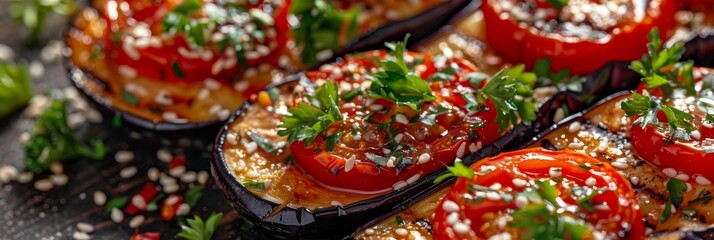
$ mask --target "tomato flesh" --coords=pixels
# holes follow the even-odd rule
[[[550,181],[556,190],[555,196],[560,207],[559,214],[582,220],[588,225],[589,231],[596,231],[607,238],[620,239],[644,239],[644,226],[634,192],[629,183],[610,165],[574,151],[552,151],[540,149],[525,149],[498,155],[491,158],[485,159],[470,167],[476,173],[472,179],[460,178],[446,195],[435,212],[433,230],[435,239],[464,239],[485,238],[505,232],[509,234],[521,235],[523,230],[497,223],[505,219],[508,220],[513,212],[531,204],[540,204],[527,200],[519,204],[520,193],[532,188],[537,181]],[[601,192],[590,199],[590,203],[596,206],[592,212],[579,206],[573,188],[610,189]],[[553,176],[554,169],[560,169],[558,176]],[[492,192],[498,192],[497,197],[491,197]],[[586,239],[593,239],[592,233]],[[510,201],[506,196],[514,197]]]
[[[647,35],[651,29],[657,27],[663,39],[672,34],[675,26],[674,17],[676,2],[671,0],[651,1],[649,7],[637,11],[642,11],[643,16],[635,18],[634,6],[642,7],[632,1],[628,2],[630,12],[623,14],[621,19],[613,19],[614,17],[595,18],[590,16],[595,14],[582,14],[583,21],[570,20],[579,14],[568,15],[559,10],[554,9],[545,1],[523,0],[516,1],[506,0],[487,0],[482,6],[486,28],[486,38],[489,46],[495,50],[507,60],[516,63],[524,63],[529,67],[533,67],[537,60],[552,58],[551,67],[553,71],[568,69],[574,74],[586,74],[594,71],[612,61],[627,61],[636,59],[646,53]],[[616,1],[588,1],[584,4],[593,4],[588,9],[606,9],[607,3]],[[529,19],[539,19],[533,16],[544,15],[543,20],[518,20],[515,16],[523,18],[525,13]],[[600,31],[593,31],[598,24],[602,24]],[[567,15],[568,19],[560,19],[562,15]],[[575,8],[571,0],[569,8]],[[553,28],[549,27],[553,23],[557,23]],[[615,25],[609,21],[618,21]],[[506,8],[510,3],[511,7]]]

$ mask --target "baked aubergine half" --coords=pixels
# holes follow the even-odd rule
[[[436,175],[432,174],[448,165],[458,158],[464,158],[501,138],[513,125],[533,120],[536,107],[529,99],[534,76],[523,72],[523,66],[500,72],[492,77],[480,72],[469,62],[450,57],[405,51],[405,42],[386,44],[392,51],[376,50],[347,56],[334,63],[321,66],[319,70],[296,75],[287,81],[260,92],[223,127],[217,139],[212,167],[217,182],[235,208],[247,218],[274,232],[315,237],[341,237],[401,199],[418,192],[425,182],[427,187]]]
[[[603,171],[595,167],[609,166],[617,171],[617,177],[626,179],[635,194],[633,204],[639,205],[638,218],[611,219],[604,222],[612,226],[629,227],[629,231],[618,231],[610,238],[631,239],[712,239],[714,219],[711,219],[712,204],[711,166],[704,163],[713,156],[714,137],[710,136],[713,121],[710,100],[714,90],[714,72],[711,68],[694,67],[692,62],[677,62],[684,50],[680,43],[663,49],[655,34],[651,34],[651,52],[640,61],[631,62],[631,68],[641,75],[643,81],[634,92],[625,91],[612,95],[581,114],[575,114],[539,136],[533,141],[515,148],[540,147],[551,150],[561,150],[583,154],[596,159],[597,164],[576,164],[573,171]],[[523,206],[513,209],[511,219],[491,221],[485,224],[475,224],[465,228],[463,215],[449,218],[452,214],[447,200],[457,203],[453,193],[459,189],[458,183],[452,190],[442,190],[421,199],[406,209],[371,223],[352,236],[358,239],[369,239],[382,236],[396,236],[400,234],[416,234],[438,238],[458,236],[457,232],[482,236],[511,236],[523,234],[553,234],[544,230],[554,226],[566,226],[552,218],[540,218],[535,215],[521,215],[530,210],[531,199],[519,200],[515,196],[510,199],[513,206]],[[611,211],[624,205],[602,204],[597,195],[601,193],[583,195],[578,187],[572,187],[567,194],[576,197],[577,209],[589,211],[585,216],[603,216],[601,210]],[[485,194],[505,196],[503,191],[487,184],[469,189],[487,198],[460,205],[459,212],[480,209],[482,218],[492,216],[493,205]],[[575,239],[590,239],[575,232],[562,231],[556,235],[537,235]],[[458,165],[451,168],[453,175],[472,177],[468,171],[456,171],[465,168]],[[548,175],[558,177],[557,165],[549,164]],[[483,167],[473,167],[476,179],[481,178]],[[597,187],[601,180],[589,181],[586,177],[580,176],[586,185],[590,182]],[[522,216],[529,216],[535,221],[524,225]],[[651,60],[659,58],[668,60],[659,62]],[[513,180],[513,185],[523,182]],[[617,193],[622,197],[629,194]],[[597,229],[587,225],[590,230]]]
[[[74,18],[66,36],[69,51],[65,62],[72,82],[94,103],[105,112],[139,128],[161,132],[170,132],[214,126],[225,120],[241,106],[245,99],[271,83],[312,64],[308,58],[329,58],[332,52],[349,45],[369,46],[366,42],[380,41],[371,48],[378,48],[387,38],[404,35],[405,31],[415,31],[420,38],[439,28],[434,24],[444,24],[470,1],[410,1],[414,6],[410,8],[403,7],[406,3],[395,4],[370,1],[361,4],[344,1],[293,1],[289,0],[231,1],[171,0],[154,1],[94,0]],[[392,27],[392,24],[401,24],[404,28]],[[304,9],[312,8],[309,15]],[[322,41],[313,41],[319,36]]]

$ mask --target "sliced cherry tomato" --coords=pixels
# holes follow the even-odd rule
[[[161,238],[161,233],[159,232],[149,232],[139,233],[137,229],[130,239],[133,240],[160,240]]]
[[[677,2],[670,0],[636,1],[571,1],[561,9],[554,8],[544,0],[486,0],[482,6],[486,28],[486,38],[489,46],[501,54],[506,60],[516,63],[524,63],[529,67],[533,67],[536,60],[552,58],[551,68],[555,71],[568,68],[573,74],[584,74],[589,73],[612,61],[628,61],[640,58],[646,51],[647,35],[652,28],[658,27],[663,39],[672,34],[675,26],[674,15]]]
[[[245,28],[251,28],[250,32],[259,31],[263,34],[248,35],[256,49],[243,51],[244,56],[236,56],[237,51],[233,50],[233,46],[223,47],[219,42],[214,42],[212,33],[208,34],[207,44],[203,46],[193,46],[182,32],[168,38],[164,36],[162,23],[164,16],[181,3],[175,0],[164,0],[153,6],[149,7],[136,3],[128,3],[124,1],[108,1],[103,12],[109,25],[106,35],[105,50],[110,53],[110,59],[117,67],[121,66],[125,69],[133,69],[137,75],[157,80],[168,81],[202,81],[209,78],[229,83],[237,73],[251,67],[255,67],[264,63],[275,65],[287,42],[287,33],[289,29],[287,17],[291,0],[281,2],[279,6],[268,0],[252,1],[246,5],[246,11],[255,11],[272,10],[272,25],[263,24],[252,18]],[[234,33],[215,32],[216,36],[221,35],[225,38]],[[126,4],[130,6],[127,11],[122,10],[121,4]],[[241,59],[245,59],[245,67],[241,67]],[[208,4],[204,3],[203,8]],[[227,11],[233,13],[237,11]]]
[[[488,144],[503,135],[499,130],[499,124],[495,122],[497,114],[492,103],[487,99],[484,110],[472,112],[465,109],[467,101],[462,98],[462,92],[475,90],[463,76],[476,70],[467,63],[454,59],[448,59],[444,65],[458,66],[452,80],[432,81],[430,85],[437,101],[422,104],[420,111],[404,106],[398,106],[389,100],[358,97],[349,101],[342,100],[338,104],[352,103],[356,106],[366,106],[362,108],[343,107],[344,124],[333,124],[327,130],[328,136],[338,133],[340,137],[332,149],[328,150],[329,140],[323,136],[318,136],[309,146],[303,141],[291,143],[290,149],[297,164],[319,182],[334,189],[364,193],[379,193],[401,188],[423,176],[452,163],[454,159]],[[348,57],[337,67],[324,67],[321,71],[306,74],[314,80],[328,78],[337,80],[339,85],[362,84],[363,78],[354,74],[343,76],[340,67],[353,69],[357,72],[368,71],[378,65],[378,59],[386,56],[386,52],[371,53],[378,57],[361,56]],[[421,62],[416,71],[426,80],[437,71],[430,55],[410,53],[413,58]],[[430,110],[439,108],[447,112],[434,117],[434,125],[422,122]]]
[[[694,104],[683,99],[669,100],[669,103],[681,110],[691,113],[695,117],[692,122],[697,133],[690,135],[690,142],[679,139],[675,141],[669,141],[669,131],[667,118],[661,110],[658,114],[658,119],[662,127],[647,126],[643,129],[640,125],[634,124],[629,130],[630,137],[633,148],[639,157],[663,169],[670,168],[676,170],[677,174],[683,173],[688,175],[691,182],[705,182],[714,180],[714,158],[714,153],[706,153],[703,148],[708,145],[714,144],[714,126],[706,121],[706,113]],[[699,83],[704,76],[714,73],[714,69],[694,67],[695,82]],[[637,88],[639,93],[645,93],[657,97],[663,97],[662,91],[658,88],[651,91],[646,89],[643,83]],[[630,120],[635,121],[636,116]]]
[[[176,194],[170,194],[164,201],[161,210],[161,214],[160,212],[161,218],[165,221],[169,221],[173,219],[176,215],[176,213],[180,205],[182,204],[183,200],[183,196]]]
[[[521,238],[525,234],[536,234],[527,238],[550,239],[557,237],[564,239],[573,239],[577,233],[585,239],[596,239],[594,235],[607,239],[644,239],[644,226],[635,193],[627,181],[610,165],[574,151],[552,151],[540,149],[525,149],[495,156],[481,161],[470,167],[475,173],[472,179],[460,178],[444,198],[435,212],[433,228],[434,239],[486,239],[495,235],[507,235],[515,239]],[[580,232],[572,232],[573,227],[567,228],[563,227],[565,222],[580,226]]]
[[[145,206],[137,206],[130,202],[125,209],[128,214],[133,215],[134,215],[139,212],[146,210],[146,205],[158,194],[158,190],[154,184],[150,182],[145,184],[143,188],[141,189],[137,195],[144,199],[145,204],[143,205]]]

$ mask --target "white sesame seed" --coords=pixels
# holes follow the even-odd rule
[[[208,78],[204,80],[204,86],[208,89],[213,90],[217,90],[221,88],[221,83],[213,79],[209,78]]]
[[[606,204],[600,204],[593,207],[596,209],[602,211],[609,211],[610,209],[610,207]]]
[[[573,133],[577,132],[581,130],[581,126],[580,122],[576,121],[574,121],[569,125],[568,130],[569,132]]]
[[[465,234],[471,231],[471,227],[466,224],[460,222],[456,222],[452,227],[455,233],[460,234]]]
[[[697,130],[693,130],[695,131],[692,131],[690,135],[694,138],[696,139],[700,139],[701,137],[701,133]]]
[[[196,181],[197,176],[196,172],[192,171],[187,171],[189,172],[186,172],[180,176],[180,180],[183,182],[188,183],[192,183]]]
[[[129,151],[125,150],[120,150],[122,151],[118,151],[115,155],[115,160],[119,163],[125,163],[134,160],[135,156],[134,152]]]
[[[158,150],[156,155],[159,160],[163,162],[169,162],[171,161],[173,157],[169,150],[164,148],[162,148]]]
[[[136,194],[138,195],[134,195],[131,199],[131,204],[140,209],[145,209],[147,204],[146,201],[143,196]]]
[[[234,167],[234,171],[240,172],[244,170],[246,167],[246,163],[242,160],[238,160],[235,165]]]
[[[369,109],[373,111],[379,111],[383,109],[384,107],[383,105],[377,104],[373,104],[369,106]]]
[[[421,154],[418,158],[418,163],[421,164],[428,162],[431,158],[431,155],[428,153],[425,153]]]
[[[168,170],[169,175],[175,177],[179,177],[186,172],[186,167],[184,166],[176,166]]]
[[[48,191],[54,187],[52,182],[48,179],[43,179],[39,180],[34,183],[34,187],[36,190],[43,191]]]
[[[332,57],[333,53],[331,50],[327,49],[328,50],[323,50],[319,52],[316,54],[316,58],[320,61],[324,61]]]
[[[638,185],[639,181],[639,177],[635,176],[631,176],[633,177],[630,177],[630,180],[631,184],[636,185]]]
[[[459,213],[457,212],[451,212],[451,213],[447,215],[446,219],[446,223],[450,226],[451,226],[459,221]]]
[[[210,90],[206,89],[207,88],[203,88],[198,92],[197,97],[200,100],[204,100],[208,98],[210,94]]]
[[[106,196],[103,192],[99,191],[95,191],[93,195],[94,201],[96,205],[101,206],[105,204],[106,202]]]
[[[454,202],[450,200],[445,200],[442,205],[442,209],[447,212],[455,212],[459,210],[460,209],[457,203]]]
[[[75,129],[81,126],[85,123],[86,123],[86,117],[84,113],[80,112],[76,113],[73,113],[68,115],[67,120],[68,126],[73,129]]]
[[[667,176],[671,178],[676,176],[678,171],[673,168],[666,168],[661,171]]]
[[[488,238],[488,240],[510,240],[512,239],[512,235],[508,232],[503,232],[501,233],[500,233],[493,235]]]
[[[29,73],[32,78],[41,78],[45,71],[44,66],[40,61],[34,60],[36,61],[32,61],[28,67],[28,69]]]
[[[230,116],[231,115],[231,111],[228,109],[222,109],[216,113],[218,120],[223,121],[227,120]]]
[[[388,159],[388,160],[386,164],[387,167],[394,168],[395,166],[396,157],[392,156]]]
[[[408,184],[404,181],[400,181],[396,183],[393,186],[393,190],[397,191],[407,186]]]
[[[72,234],[72,238],[76,240],[88,240],[92,238],[87,234],[88,233],[83,232],[76,231]]]
[[[628,162],[617,160],[611,163],[611,167],[612,166],[619,169],[627,169],[629,166]]]
[[[520,209],[524,208],[529,202],[529,201],[525,196],[519,195],[515,198],[514,203],[514,204]]]
[[[711,181],[705,177],[703,176],[697,176],[695,179],[695,181],[697,184],[706,186],[707,185],[711,185]]]
[[[586,185],[591,187],[595,185],[597,182],[596,178],[590,177],[586,179],[585,183]]]
[[[93,109],[88,109],[86,113],[87,115],[87,120],[92,123],[102,123],[103,121],[103,116],[97,111]]]
[[[119,223],[123,221],[124,217],[124,215],[122,211],[116,208],[112,208],[110,215],[110,217],[115,223]]]
[[[152,181],[157,181],[159,179],[160,175],[160,174],[159,170],[153,167],[147,171],[147,177]]]
[[[412,184],[414,183],[419,179],[421,175],[420,174],[416,174],[412,176],[406,180],[407,184]]]
[[[493,190],[497,190],[501,189],[502,185],[499,183],[497,182],[493,184],[488,188]]]
[[[374,229],[370,228],[369,228],[365,230],[365,233],[368,235],[374,235],[376,233]]]
[[[217,75],[223,70],[224,66],[224,61],[226,60],[222,59],[222,58],[215,61],[211,68],[211,74],[213,75]]]
[[[689,176],[687,174],[681,173],[679,174],[678,174],[673,178],[675,178],[682,181],[687,181],[689,180]]]
[[[400,143],[402,140],[404,136],[404,134],[400,133],[394,137],[394,139],[396,143]]]
[[[144,223],[145,219],[146,218],[142,215],[135,215],[129,222],[129,227],[132,228],[136,228],[140,226]]]
[[[387,155],[391,153],[391,150],[387,148],[383,148],[382,151],[385,155]]]
[[[137,77],[138,73],[135,69],[128,66],[122,65],[121,65],[117,67],[117,69],[118,73],[122,76],[129,79],[133,79]]]
[[[238,143],[237,138],[237,134],[233,132],[229,132],[226,136],[226,140],[227,140],[229,144],[234,145],[236,145]]]
[[[88,223],[83,222],[79,222],[78,224],[77,222],[76,228],[81,231],[87,233],[92,233],[94,230],[94,226]]]
[[[526,186],[528,182],[525,180],[518,178],[514,178],[512,181],[512,182],[516,187],[520,187],[521,188]]]
[[[405,236],[409,233],[408,232],[406,229],[402,228],[397,228],[396,230],[395,228],[395,233],[400,236]]]
[[[208,172],[206,171],[200,171],[197,176],[197,180],[199,184],[204,185],[208,182],[209,176]]]
[[[685,182],[685,184],[687,188],[686,187],[686,192],[690,191],[694,188],[693,187],[689,182]]]
[[[121,177],[126,179],[129,178],[133,177],[137,172],[138,171],[136,167],[135,166],[131,166],[123,169],[119,172],[119,174]]]
[[[257,143],[253,142],[251,142],[244,144],[244,145],[247,154],[253,154],[257,149],[258,148]]]
[[[23,172],[18,175],[17,181],[20,183],[28,183],[32,181],[34,177],[34,174],[31,172]]]
[[[556,167],[552,167],[549,169],[549,173],[550,177],[554,178],[561,177],[562,175],[562,168]]]
[[[68,180],[69,180],[67,175],[63,174],[54,174],[49,176],[50,181],[56,186],[63,186],[67,184]]]
[[[163,187],[163,191],[166,193],[171,194],[169,193],[174,193],[178,191],[180,187],[178,184],[174,183],[169,183],[162,185]]]
[[[466,149],[466,142],[462,142],[459,146],[456,153],[457,158],[462,158],[464,156]]]
[[[499,193],[490,191],[486,193],[486,197],[488,200],[497,201],[501,199],[501,197]]]
[[[351,156],[345,160],[345,164],[344,168],[345,172],[348,172],[352,170],[355,164],[356,156],[354,155]]]
[[[395,117],[395,121],[402,124],[408,124],[409,122],[405,115],[401,114],[397,114]]]
[[[169,196],[166,200],[166,204],[170,205],[174,205],[179,201],[179,197],[175,195],[173,195]]]
[[[176,215],[181,216],[183,216],[187,215],[190,211],[191,210],[190,206],[186,203],[182,203],[178,208],[176,212]]]
[[[62,163],[58,162],[53,162],[55,163],[50,164],[50,171],[55,174],[62,173],[64,172],[64,168]]]
[[[0,60],[7,61],[13,61],[15,56],[15,52],[13,49],[6,45],[2,44],[0,44]]]
[[[583,148],[583,145],[577,142],[573,142],[569,143],[567,147],[570,149],[579,150]]]

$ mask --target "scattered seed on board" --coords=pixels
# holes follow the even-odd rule
[[[193,171],[189,171],[184,173],[180,176],[181,181],[187,183],[192,183],[196,181],[197,176],[195,172]]]
[[[134,160],[135,156],[134,152],[129,151],[125,150],[120,150],[115,154],[115,158],[116,162],[121,163],[125,163]]]
[[[18,175],[17,181],[20,183],[28,183],[32,181],[34,177],[34,174],[31,172],[23,172]]]
[[[62,173],[64,172],[64,168],[63,164],[58,162],[53,162],[55,163],[50,164],[50,171],[55,174]]]
[[[122,211],[116,208],[113,208],[111,211],[110,218],[111,216],[112,221],[116,222],[114,223],[119,223],[123,221],[124,217],[124,215]]]
[[[72,235],[73,239],[78,240],[88,240],[92,238],[87,234],[88,233],[78,231],[75,231]]]
[[[95,191],[93,195],[94,195],[94,200],[96,205],[101,206],[105,204],[107,199],[105,194],[103,192],[99,191]]]
[[[179,177],[186,172],[186,167],[184,166],[177,166],[170,169],[169,170],[169,175],[173,176],[174,177]]]
[[[51,180],[47,179],[43,179],[39,180],[34,183],[34,188],[40,191],[48,191],[54,187],[54,186]]]
[[[197,176],[197,180],[199,184],[204,185],[208,182],[209,176],[208,172],[206,171],[200,171]]]
[[[165,162],[169,162],[171,161],[173,157],[169,150],[164,148],[157,150],[157,158],[162,161]]]
[[[178,184],[174,183],[170,183],[170,184],[163,185],[163,191],[166,193],[174,193],[178,191],[180,187]]]
[[[123,169],[119,172],[119,175],[123,178],[130,178],[134,176],[137,172],[137,168],[135,166],[131,166]]]
[[[159,173],[158,169],[152,167],[152,168],[149,169],[147,173],[148,178],[152,181],[156,181],[158,180],[160,176],[160,171]]]
[[[54,174],[49,176],[50,181],[56,186],[62,186],[66,185],[69,179],[67,175],[63,174]]]
[[[176,215],[180,216],[184,216],[188,214],[190,211],[190,207],[187,203],[184,203],[180,204],[176,212]]]
[[[137,215],[132,218],[129,223],[129,227],[134,228],[136,228],[140,226],[144,223],[145,219],[146,218],[142,215]]]
[[[143,196],[136,194],[138,195],[134,195],[131,200],[132,205],[139,209],[145,209],[147,205],[146,201]]]
[[[83,222],[79,222],[78,224],[77,222],[76,228],[80,231],[87,233],[92,233],[94,230],[94,226],[88,223]]]

